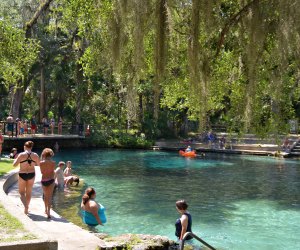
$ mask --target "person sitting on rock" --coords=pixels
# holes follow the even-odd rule
[[[290,150],[290,146],[289,139],[286,137],[282,145],[283,150],[288,151]]]

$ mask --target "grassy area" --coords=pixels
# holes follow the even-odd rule
[[[21,222],[7,212],[1,204],[0,205],[0,242],[10,242],[23,240],[27,240],[36,239],[36,237],[24,229],[24,228]],[[1,176],[13,169],[12,164],[12,160],[8,159],[5,159],[1,158],[0,163],[0,176]]]
[[[10,159],[7,159],[1,158],[0,163],[0,176],[5,174],[11,170],[13,169],[12,162],[14,161]]]
[[[23,240],[29,240],[36,239],[36,237],[30,233],[25,230],[21,222],[19,222],[16,218],[11,215],[4,209],[2,205],[0,205],[0,242],[9,242]]]

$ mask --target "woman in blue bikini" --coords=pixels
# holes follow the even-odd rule
[[[56,163],[51,159],[54,155],[53,151],[49,148],[45,148],[41,154],[41,158],[40,167],[42,175],[42,179],[41,182],[44,196],[45,212],[47,214],[47,218],[49,219],[51,218],[50,213],[50,211],[52,200],[53,191],[55,186],[55,169]]]
[[[38,166],[40,162],[39,158],[37,154],[31,151],[34,144],[32,141],[27,141],[24,145],[24,152],[20,153],[14,161],[13,164],[14,167],[20,165],[19,175],[18,182],[19,188],[20,198],[24,206],[24,213],[28,215],[28,209],[31,198],[32,188],[34,183],[35,177],[35,166]]]
[[[81,206],[83,218],[82,218],[84,223],[90,226],[95,226],[99,225],[99,224],[103,226],[104,223],[106,223],[106,219],[105,212],[104,214],[105,209],[102,205],[97,203],[94,199],[96,198],[96,191],[91,187],[90,187],[85,190],[85,193],[82,198]]]

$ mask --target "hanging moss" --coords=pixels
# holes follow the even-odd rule
[[[168,28],[167,21],[168,21],[167,2],[166,0],[156,0],[156,25],[155,30],[156,28],[155,49],[154,55],[155,73],[155,79],[153,89],[154,97],[153,95],[154,114],[154,118],[156,122],[158,120],[159,106],[160,95],[161,91],[160,84],[162,83],[165,70],[167,55],[168,38],[167,36],[168,32]]]

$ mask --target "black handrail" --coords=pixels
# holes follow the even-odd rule
[[[64,134],[68,134],[75,135],[84,136],[86,131],[86,125],[84,124],[64,123],[63,122],[61,133]],[[2,130],[2,134],[7,134],[7,124],[12,124],[12,126],[13,130],[9,132],[11,132],[11,137],[18,137],[18,133],[17,122],[11,122],[11,123],[4,121],[0,121],[0,133]],[[36,132],[39,131],[39,133],[43,133],[43,124],[41,123],[36,123],[37,128]],[[54,127],[55,129],[55,134],[58,134],[57,129],[58,131],[58,127],[57,122]],[[26,131],[31,131],[30,123],[28,121],[27,126],[28,130]],[[51,135],[51,130],[50,123],[48,129],[48,134]],[[26,134],[32,134],[30,133],[26,132],[28,133]]]
[[[190,236],[191,236],[196,239],[203,244],[212,250],[217,250],[209,244],[193,233],[191,232],[186,232],[184,235],[182,240],[180,244],[180,250],[183,250],[184,248],[184,243],[187,237]]]

